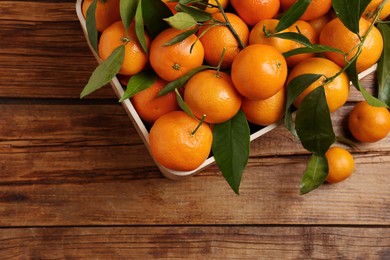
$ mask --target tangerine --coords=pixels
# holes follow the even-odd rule
[[[363,17],[368,20],[370,20],[374,18],[377,8],[382,4],[384,0],[372,0],[368,5],[365,10],[363,14]],[[381,20],[385,20],[390,14],[390,1],[387,1],[384,6],[379,15],[379,19]]]
[[[312,0],[304,13],[300,18],[302,20],[312,20],[324,15],[325,14],[331,9],[332,5],[332,1],[330,0]],[[281,8],[282,10],[286,10],[290,8],[294,3],[298,1],[299,0],[280,0],[281,4]]]
[[[326,179],[327,183],[337,183],[342,181],[351,176],[354,171],[354,160],[352,154],[348,151],[343,148],[339,147],[330,147],[325,154],[326,159],[327,157],[328,165],[328,175]]]
[[[172,170],[183,171],[190,171],[199,167],[209,156],[211,149],[213,136],[209,126],[205,123],[201,124],[199,128],[194,132],[199,124],[199,121],[180,110],[170,112],[157,119],[150,129],[149,140],[151,153],[156,161],[163,166]]]
[[[256,0],[229,0],[232,6],[240,17],[244,20],[247,25],[253,26],[261,20],[266,19],[274,18],[277,14],[279,10],[280,6],[280,0],[260,0],[262,1]]]
[[[217,6],[216,0],[209,0],[208,3],[212,5],[215,5],[212,7],[208,6],[205,10],[206,12],[211,13],[216,13],[220,12],[219,8],[217,7],[213,7],[216,6]],[[219,2],[223,9],[226,9],[227,5],[228,7],[229,1],[230,0],[219,0]]]
[[[120,7],[119,0],[109,0],[101,1],[103,0],[98,0],[97,2],[95,14],[96,25],[96,29],[100,32],[102,32],[112,24],[117,21],[121,20],[120,13]],[[91,5],[93,0],[84,0],[82,4],[82,10],[84,17],[86,17],[87,11],[90,6]]]

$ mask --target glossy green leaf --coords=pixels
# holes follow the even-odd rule
[[[287,87],[285,114],[284,120],[285,126],[287,129],[295,135],[295,131],[294,124],[291,113],[291,106],[292,106],[295,99],[308,87],[322,76],[321,74],[303,74],[292,79],[289,83]]]
[[[95,69],[90,78],[87,84],[84,88],[79,97],[82,98],[86,96],[110,82],[114,76],[118,73],[122,65],[124,59],[125,49],[124,45],[121,45],[114,50],[112,54]]]
[[[278,32],[282,31],[288,28],[296,22],[303,15],[311,1],[312,0],[300,0],[295,3],[283,14],[278,23],[275,29],[275,33]]]
[[[205,11],[193,6],[190,6],[179,4],[177,7],[178,10],[186,13],[190,15],[198,22],[204,22],[209,20],[213,17],[212,16],[210,13],[206,12]]]
[[[86,26],[88,37],[88,39],[92,47],[97,54],[98,52],[98,32],[96,26],[96,19],[95,15],[97,3],[98,0],[93,0],[87,11],[86,16]]]
[[[292,40],[301,44],[307,47],[311,47],[312,45],[312,44],[308,38],[301,34],[293,32],[285,32],[287,33],[282,33],[272,34],[272,37],[275,37],[285,39]]]
[[[364,98],[370,105],[380,107],[387,107],[386,103],[385,103],[369,93],[361,84],[358,78],[358,73],[356,69],[356,60],[354,60],[346,70],[350,80],[357,90],[359,90],[362,95]]]
[[[297,111],[295,123],[296,123],[296,130],[303,146],[307,150],[318,155],[324,155],[330,146],[335,142],[336,138],[334,133],[329,110],[326,99],[324,87],[320,86],[309,93],[302,101]]]
[[[323,184],[327,177],[328,173],[328,162],[325,156],[321,156],[313,154],[310,159],[309,158],[308,164],[301,181],[300,189],[300,193],[301,195],[306,194],[314,190]]]
[[[387,24],[378,24],[378,28],[382,34],[384,43],[384,48],[381,56],[378,62],[377,72],[378,84],[378,98],[385,103],[390,107],[390,26]]]
[[[213,69],[214,67],[206,65],[203,65],[193,69],[183,76],[176,80],[170,82],[159,92],[159,96],[161,96],[171,92],[178,88],[183,86],[192,76],[201,71],[208,69]]]
[[[354,33],[358,34],[359,32],[359,21],[365,9],[371,1],[372,0],[332,0],[332,2],[333,8],[337,16],[348,29]]]
[[[126,32],[129,28],[129,27],[135,16],[139,0],[131,0],[133,1],[125,0],[120,0],[120,13],[121,19],[123,23],[126,30]]]
[[[244,113],[240,110],[233,118],[223,123],[215,124],[213,128],[213,138],[212,151],[214,155],[216,163],[221,171],[225,179],[236,194],[239,194],[239,188],[241,181],[242,175],[248,161],[250,149],[250,132],[248,123]]]
[[[306,47],[302,47],[294,49],[291,50],[283,53],[283,55],[286,59],[287,58],[294,55],[305,53],[315,53],[332,52],[336,52],[344,55],[344,52],[336,48],[331,47],[323,45],[317,44],[313,44],[310,46]]]
[[[139,41],[142,48],[145,53],[148,54],[148,48],[146,43],[146,39],[144,27],[144,22],[142,12],[142,1],[144,0],[139,0],[139,3],[136,11],[135,18],[135,29],[138,41]]]
[[[170,26],[180,30],[186,30],[191,28],[197,25],[197,23],[195,19],[189,14],[183,12],[179,12],[175,14],[176,15],[164,19]]]
[[[177,35],[171,39],[166,43],[162,46],[170,46],[180,42],[184,40],[194,34],[198,31],[198,28],[194,28],[189,30],[188,30],[181,33]]]
[[[142,0],[142,9],[144,24],[148,32],[152,38],[156,37],[160,32],[170,27],[168,23],[164,22],[163,19],[172,16],[172,13],[165,3],[163,1],[149,0]]]
[[[194,118],[196,118],[190,108],[184,101],[178,90],[179,89],[175,89],[176,97],[177,102],[179,106],[185,113]]]
[[[127,99],[132,97],[138,93],[148,88],[153,85],[157,78],[156,74],[152,71],[146,70],[138,73],[130,77],[125,92],[119,101],[120,102],[122,102]]]

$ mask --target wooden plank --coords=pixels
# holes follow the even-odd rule
[[[389,227],[368,228],[348,227],[259,227],[255,226],[245,227],[217,227],[213,226],[183,227],[131,227],[67,228],[48,228],[4,229],[0,230],[0,250],[4,259],[12,258],[17,259],[75,259],[113,259],[256,259],[375,259],[382,260],[390,258],[390,232]]]

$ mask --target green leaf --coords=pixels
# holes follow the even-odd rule
[[[138,41],[139,41],[142,48],[145,53],[148,54],[148,50],[146,42],[146,38],[144,28],[144,23],[142,13],[142,1],[144,0],[139,0],[139,3],[136,11],[135,18],[135,29]]]
[[[360,91],[364,98],[370,105],[378,107],[384,107],[388,106],[382,101],[378,99],[369,93],[361,84],[358,77],[358,73],[356,69],[356,60],[352,61],[348,68],[346,70],[350,80],[355,87],[356,89]]]
[[[171,39],[166,43],[162,46],[170,46],[180,42],[184,40],[192,35],[197,32],[198,28],[194,28],[189,30],[188,30],[181,33],[177,35]]]
[[[321,156],[313,154],[310,159],[309,158],[308,164],[301,181],[300,189],[300,193],[301,195],[306,194],[321,186],[326,179],[328,174],[328,162],[325,156]]]
[[[347,0],[332,0],[333,9],[334,9],[337,16],[348,29],[352,32],[356,34],[360,33],[359,32],[359,21],[365,9],[371,1],[372,0],[353,0],[355,1]]]
[[[336,138],[334,133],[329,110],[326,99],[324,87],[320,86],[312,91],[304,98],[297,111],[296,120],[296,127],[297,133],[302,143],[303,147],[309,151],[318,155],[324,155],[330,146],[335,142]]]
[[[286,59],[287,58],[294,55],[305,53],[315,53],[332,52],[336,52],[344,55],[344,52],[336,48],[331,47],[323,45],[317,44],[312,44],[311,46],[307,47],[302,47],[294,49],[291,50],[283,53],[283,55]]]
[[[313,83],[319,79],[322,75],[320,74],[303,74],[292,79],[289,83],[287,87],[285,114],[285,116],[284,120],[286,128],[295,135],[295,132],[294,125],[291,113],[291,107],[295,99],[307,88]]]
[[[196,118],[190,108],[184,101],[179,92],[178,89],[175,89],[176,97],[177,102],[179,106],[185,113],[194,118]]]
[[[144,24],[148,32],[152,38],[156,37],[160,32],[170,27],[168,23],[164,22],[163,19],[172,16],[172,13],[165,3],[163,1],[149,0],[142,0],[142,9]]]
[[[123,23],[126,30],[127,31],[128,30],[130,25],[134,18],[136,13],[137,7],[139,0],[134,0],[130,1],[126,0],[121,0],[120,3],[120,13],[121,19]]]
[[[119,101],[120,102],[122,102],[127,99],[132,97],[138,93],[144,90],[153,85],[157,78],[156,74],[152,71],[146,70],[147,71],[142,71],[134,75],[129,79],[125,93],[123,95]]]
[[[293,32],[288,32],[284,33],[281,33],[273,34],[270,36],[285,39],[292,40],[301,44],[307,47],[311,47],[313,45],[308,38],[301,34]]]
[[[288,28],[294,24],[304,13],[309,5],[311,1],[312,0],[300,0],[295,3],[283,14],[278,23],[275,29],[275,33],[282,31]]]
[[[86,96],[110,82],[115,75],[119,72],[122,65],[124,59],[125,49],[124,45],[121,45],[114,50],[111,55],[96,68],[92,74],[87,84],[84,88],[79,97],[82,98]]]
[[[378,84],[378,98],[389,106],[390,106],[390,28],[388,24],[378,24],[378,28],[382,34],[384,43],[384,48],[381,56],[378,62],[377,72]]]
[[[197,25],[197,23],[195,19],[189,14],[182,12],[178,12],[173,16],[164,19],[170,26],[180,30],[186,30],[191,28]]]
[[[98,0],[93,0],[87,11],[86,16],[86,27],[89,41],[92,47],[97,54],[98,52],[98,32],[96,26],[96,19],[95,15],[97,3]]]
[[[215,124],[213,128],[213,138],[212,151],[214,155],[216,163],[221,171],[225,179],[236,194],[239,194],[239,188],[243,172],[248,161],[250,149],[250,133],[249,126],[244,113],[240,110],[233,118],[223,123]]]
[[[178,88],[183,86],[192,76],[201,71],[208,69],[212,69],[215,67],[204,65],[198,67],[193,69],[183,76],[176,80],[170,82],[159,92],[158,96],[161,96],[173,91]]]
[[[175,8],[182,12],[184,12],[190,15],[198,22],[204,22],[209,20],[213,17],[212,16],[211,14],[200,9],[196,7],[192,6],[188,6],[180,4]]]

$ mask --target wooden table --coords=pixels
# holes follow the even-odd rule
[[[343,183],[325,186],[305,196],[299,195],[299,183],[309,155],[294,138],[281,126],[252,143],[250,157],[241,186],[241,195],[234,195],[215,165],[184,181],[171,181],[161,175],[110,87],[106,87],[83,100],[79,100],[79,94],[97,64],[88,47],[76,16],[74,0],[7,1],[1,0],[0,5],[0,250],[1,259],[82,258],[120,258],[149,259],[153,258],[244,259],[390,259],[390,137],[375,144],[365,145],[358,144],[360,150],[353,150],[356,166],[355,174]],[[353,90],[349,103],[333,115],[336,133],[347,133],[345,129],[345,116],[356,101],[361,100],[360,94]],[[373,73],[364,80],[364,85],[372,89],[376,77]]]

